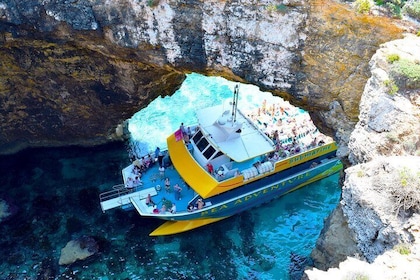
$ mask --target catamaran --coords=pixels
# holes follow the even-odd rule
[[[242,112],[238,107],[239,88],[235,86],[233,94],[233,99],[227,107],[223,104],[198,110],[196,123],[192,125],[183,125],[167,138],[167,149],[154,151],[135,160],[122,171],[123,184],[114,186],[112,190],[100,194],[100,204],[103,212],[119,207],[128,210],[135,209],[141,216],[167,220],[149,235],[153,236],[166,235],[179,233],[216,222],[262,204],[338,172],[344,167],[336,155],[337,145],[331,138],[324,135],[314,126],[307,112],[288,105],[284,101],[277,104],[268,104],[264,101],[259,108]]]

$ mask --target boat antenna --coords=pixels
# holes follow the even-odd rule
[[[237,108],[238,102],[239,90],[239,86],[237,83],[234,88],[234,92],[232,108],[232,118],[234,124],[236,122]]]

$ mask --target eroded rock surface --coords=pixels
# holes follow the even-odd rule
[[[306,272],[310,279],[321,279],[339,275],[350,278],[360,272],[356,267],[349,271],[350,265],[359,262],[351,259],[347,260],[345,254],[367,262],[357,267],[363,267],[361,277],[369,277],[379,270],[384,272],[383,277],[376,275],[373,279],[416,279],[420,265],[420,232],[418,227],[420,208],[420,134],[419,91],[411,80],[409,85],[404,79],[405,74],[396,74],[396,65],[394,60],[403,59],[413,62],[412,69],[417,69],[418,53],[409,47],[414,46],[419,50],[420,37],[407,35],[403,40],[397,40],[384,44],[373,57],[371,63],[372,76],[367,83],[361,100],[359,121],[351,135],[349,144],[350,158],[353,165],[345,170],[345,178],[340,208],[343,214],[338,220],[332,215],[312,255],[318,268],[326,270],[329,266],[340,267],[339,270],[328,270],[328,275],[315,270]],[[347,232],[343,240],[335,238],[335,232],[342,226],[341,232]],[[330,250],[349,245],[344,254],[341,249]],[[393,82],[397,87],[389,87]]]
[[[59,265],[68,265],[78,261],[84,260],[99,252],[99,247],[97,243],[93,237],[83,236],[77,239],[69,241],[66,245],[61,251],[59,261]]]
[[[107,1],[13,1],[5,0],[0,3],[0,71],[0,153],[10,153],[28,146],[43,146],[77,144],[96,144],[116,139],[115,127],[159,95],[171,94],[179,87],[186,74],[193,71],[211,75],[220,75],[234,80],[251,83],[284,97],[310,111],[316,123],[330,134],[345,144],[357,117],[359,98],[368,75],[367,63],[379,44],[400,36],[400,30],[385,19],[357,15],[344,5],[329,0],[305,1],[296,0],[277,3],[270,1],[202,1],[164,0],[142,1],[133,0]]]

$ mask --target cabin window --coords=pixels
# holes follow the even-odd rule
[[[209,145],[209,147],[203,152],[203,156],[207,159],[210,159],[212,155],[216,152],[215,148],[211,145]]]
[[[193,137],[193,139],[192,137],[194,143],[198,143],[199,141],[203,136],[202,132],[200,131],[202,130],[198,130],[197,132]]]
[[[202,139],[197,142],[196,143],[197,148],[202,152],[209,144],[206,138],[204,136]]]

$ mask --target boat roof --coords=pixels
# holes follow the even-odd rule
[[[255,157],[269,153],[275,150],[275,145],[272,140],[268,137],[249,119],[238,109],[234,117],[231,110],[222,105],[217,106],[205,108],[197,111],[197,115],[199,126],[209,142],[223,153],[236,162],[242,162]]]

